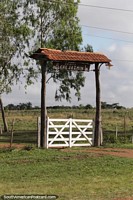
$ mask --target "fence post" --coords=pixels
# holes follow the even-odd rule
[[[14,127],[15,119],[13,119],[12,124],[11,132],[10,143],[10,148],[12,148],[13,141],[14,131]]]
[[[131,139],[132,141],[132,145],[133,143],[133,134]]]
[[[116,126],[116,135],[115,133],[116,137],[116,141],[118,137],[118,132],[117,125]]]
[[[2,127],[0,123],[0,134],[1,136],[3,132],[2,131]]]
[[[104,144],[103,143],[103,130],[101,126],[100,140],[100,145]]]
[[[72,145],[72,118],[68,119],[70,120],[69,127],[69,146],[71,149]]]
[[[37,129],[38,127],[37,134],[37,147],[40,148],[40,117],[38,117],[37,120]]]

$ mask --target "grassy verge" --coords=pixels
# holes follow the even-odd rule
[[[107,148],[105,147],[110,148],[120,148],[129,149],[133,149],[133,144],[131,143],[121,144],[123,143],[112,143],[114,144],[110,143],[106,143],[103,147]]]
[[[82,200],[80,199],[89,200],[110,200],[119,197],[133,196],[132,185],[133,187],[133,159],[121,158],[114,157],[108,156],[101,156],[99,157],[92,153],[78,152],[78,150],[69,152],[63,152],[60,150],[53,150],[55,149],[47,150],[35,149],[30,151],[22,150],[1,150],[0,155],[0,175],[1,179],[0,184],[0,195],[7,194],[54,194],[59,196],[59,200]]]

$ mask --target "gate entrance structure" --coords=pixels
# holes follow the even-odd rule
[[[47,123],[47,148],[54,147],[63,147],[88,146],[92,146],[93,144],[93,120],[89,120],[71,119],[73,118],[65,119],[52,119],[48,118]]]
[[[99,78],[100,74],[100,68],[102,64],[105,64],[110,67],[111,66],[110,62],[112,61],[104,55],[100,53],[85,52],[71,51],[64,51],[52,49],[44,48],[40,48],[35,52],[30,56],[30,57],[36,60],[39,60],[41,64],[42,79],[41,98],[41,134],[40,143],[42,148],[47,148],[47,143],[46,112],[46,80],[47,62],[51,61],[55,70],[59,70],[63,69],[75,71],[90,71],[90,66],[94,64],[94,68],[93,71],[95,72],[96,92],[96,113],[95,120],[94,141],[94,146],[100,146],[101,136],[101,110],[100,89],[100,82]]]

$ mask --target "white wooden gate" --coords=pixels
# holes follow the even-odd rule
[[[47,148],[54,147],[64,147],[83,146],[92,146],[93,144],[93,120],[89,120],[71,119],[52,119],[48,118],[47,125]]]

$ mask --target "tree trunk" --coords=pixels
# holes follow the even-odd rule
[[[101,99],[100,94],[101,96],[100,92],[101,94],[100,87],[100,82],[99,78],[100,74],[99,64],[96,63],[95,66],[95,74],[96,90],[96,109],[95,124],[94,139],[94,146],[100,146],[101,144],[101,101],[100,97]]]
[[[42,148],[46,148],[47,146],[47,129],[46,124],[47,124],[46,120],[47,122],[46,107],[46,62],[42,62],[41,66],[42,76],[41,97],[41,131],[40,144]]]
[[[5,116],[5,114],[3,104],[1,96],[0,97],[0,107],[2,115],[3,122],[4,126],[4,131],[7,132],[8,131],[8,127],[7,122]]]

